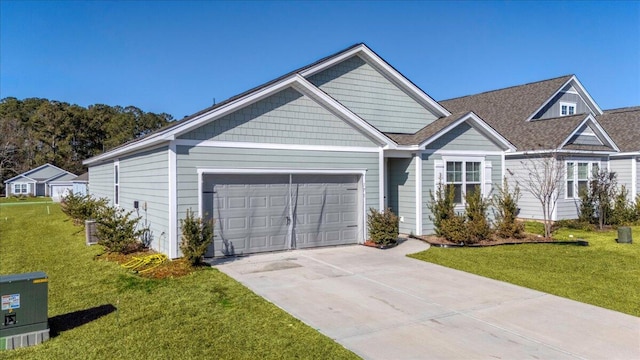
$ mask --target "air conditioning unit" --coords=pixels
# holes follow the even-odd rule
[[[98,243],[98,238],[96,234],[97,232],[97,222],[94,220],[85,220],[85,226],[86,244],[89,245],[93,245]]]

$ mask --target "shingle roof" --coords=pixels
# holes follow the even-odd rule
[[[559,146],[580,121],[584,119],[584,115],[532,121],[527,122],[526,119],[538,109],[574,75],[567,75],[552,79],[510,87],[442,101],[439,102],[452,113],[456,113],[472,111],[485,121],[517,147],[519,151],[537,149],[548,146]]]
[[[445,117],[440,118],[429,124],[415,133],[413,134],[386,133],[384,134],[400,145],[417,145],[421,143],[425,140],[436,134],[465,115],[470,112],[461,112]]]
[[[640,151],[640,106],[632,107],[608,110],[605,110],[603,115],[597,116],[596,119],[602,126],[619,148],[621,152],[635,152]]]

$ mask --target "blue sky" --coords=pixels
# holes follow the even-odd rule
[[[20,1],[2,0],[0,6],[0,97],[40,97],[87,106],[91,104],[134,105],[145,111],[166,112],[178,119],[221,101],[356,43],[364,42],[392,65],[436,100],[441,100],[575,73],[602,109],[640,105],[640,2],[353,2],[225,2],[41,1]]]

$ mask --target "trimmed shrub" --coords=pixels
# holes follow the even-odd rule
[[[468,241],[469,237],[468,233],[468,229],[465,223],[465,216],[458,214],[453,214],[453,215],[441,221],[440,226],[440,232],[441,236],[450,241],[457,243],[462,243]]]
[[[518,209],[517,205],[520,198],[520,188],[516,185],[512,193],[510,190],[506,177],[503,181],[503,186],[498,189],[492,200],[492,203],[494,207],[493,211],[495,219],[495,231],[498,236],[502,238],[522,238],[524,235],[524,224],[517,221]]]
[[[381,212],[380,212],[373,208],[370,208],[367,220],[369,239],[371,241],[378,245],[390,245],[396,243],[399,233],[399,218],[388,208]]]
[[[610,223],[612,225],[625,225],[630,224],[636,221],[636,210],[632,204],[627,200],[628,195],[628,191],[624,185],[622,185],[619,191],[615,195],[613,201],[613,209],[611,210]]]
[[[489,202],[483,198],[479,185],[473,191],[468,191],[465,195],[465,209],[466,221],[465,225],[467,234],[467,241],[470,243],[476,243],[485,240],[490,239],[492,232],[490,224],[487,218],[487,211],[489,206]]]
[[[61,208],[64,213],[73,219],[75,224],[80,224],[89,219],[97,219],[101,211],[108,206],[108,200],[104,198],[96,199],[89,195],[82,195],[75,193],[70,193],[63,198],[61,202]]]
[[[106,248],[107,252],[116,252],[125,254],[137,251],[143,247],[139,239],[144,234],[149,230],[146,228],[138,228],[140,217],[132,218],[132,212],[125,212],[124,209],[109,206],[105,206],[99,212],[96,218],[98,243]]]
[[[201,264],[208,247],[213,238],[213,222],[208,222],[199,217],[196,217],[192,211],[188,208],[186,216],[184,219],[180,219],[181,233],[181,239],[180,248],[184,256],[192,266],[195,266]]]

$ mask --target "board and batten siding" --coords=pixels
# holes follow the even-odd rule
[[[101,198],[105,198],[109,199],[111,204],[113,204],[114,190],[114,163],[110,161],[96,165],[93,165],[88,168],[89,176],[89,182],[88,193],[93,197],[98,199]]]
[[[387,159],[387,179],[388,177],[387,195],[388,205],[398,217],[402,217],[402,221],[398,224],[400,233],[409,234],[415,233],[416,227],[416,164],[416,157],[410,158],[391,158]]]
[[[376,147],[378,145],[361,132],[309,98],[292,88],[287,88],[277,93],[200,127],[179,137],[181,139],[284,144]]]
[[[477,130],[465,122],[460,124],[456,127],[431,143],[427,145],[427,149],[434,150],[451,150],[474,151],[481,153],[484,151],[502,151],[502,149],[496,144],[488,139]]]
[[[165,254],[169,254],[169,203],[168,180],[168,147],[162,147],[156,149],[145,151],[119,159],[120,166],[119,193],[120,191],[119,205],[126,211],[133,211],[135,216],[141,216],[140,225],[150,227],[151,247]],[[134,210],[134,201],[138,201],[138,209]],[[147,210],[143,210],[146,202]]]
[[[534,117],[534,119],[539,119],[554,118],[562,116],[561,115],[560,103],[563,102],[575,103],[576,107],[575,114],[582,114],[591,113],[590,109],[577,93],[560,92],[542,109],[538,112],[539,116]]]
[[[414,133],[435,120],[437,117],[394,84],[359,56],[355,55],[343,61],[308,78],[309,81],[334,98],[382,132],[407,133]]]
[[[199,203],[198,184],[198,169],[248,169],[255,170],[258,174],[260,170],[271,169],[301,170],[305,169],[322,170],[334,169],[347,170],[359,170],[366,169],[364,184],[366,188],[365,208],[373,207],[377,209],[379,205],[379,152],[346,152],[295,150],[259,149],[227,148],[200,146],[195,147],[179,145],[176,148],[177,166],[177,196],[178,220],[185,217],[187,209],[198,210]]]

